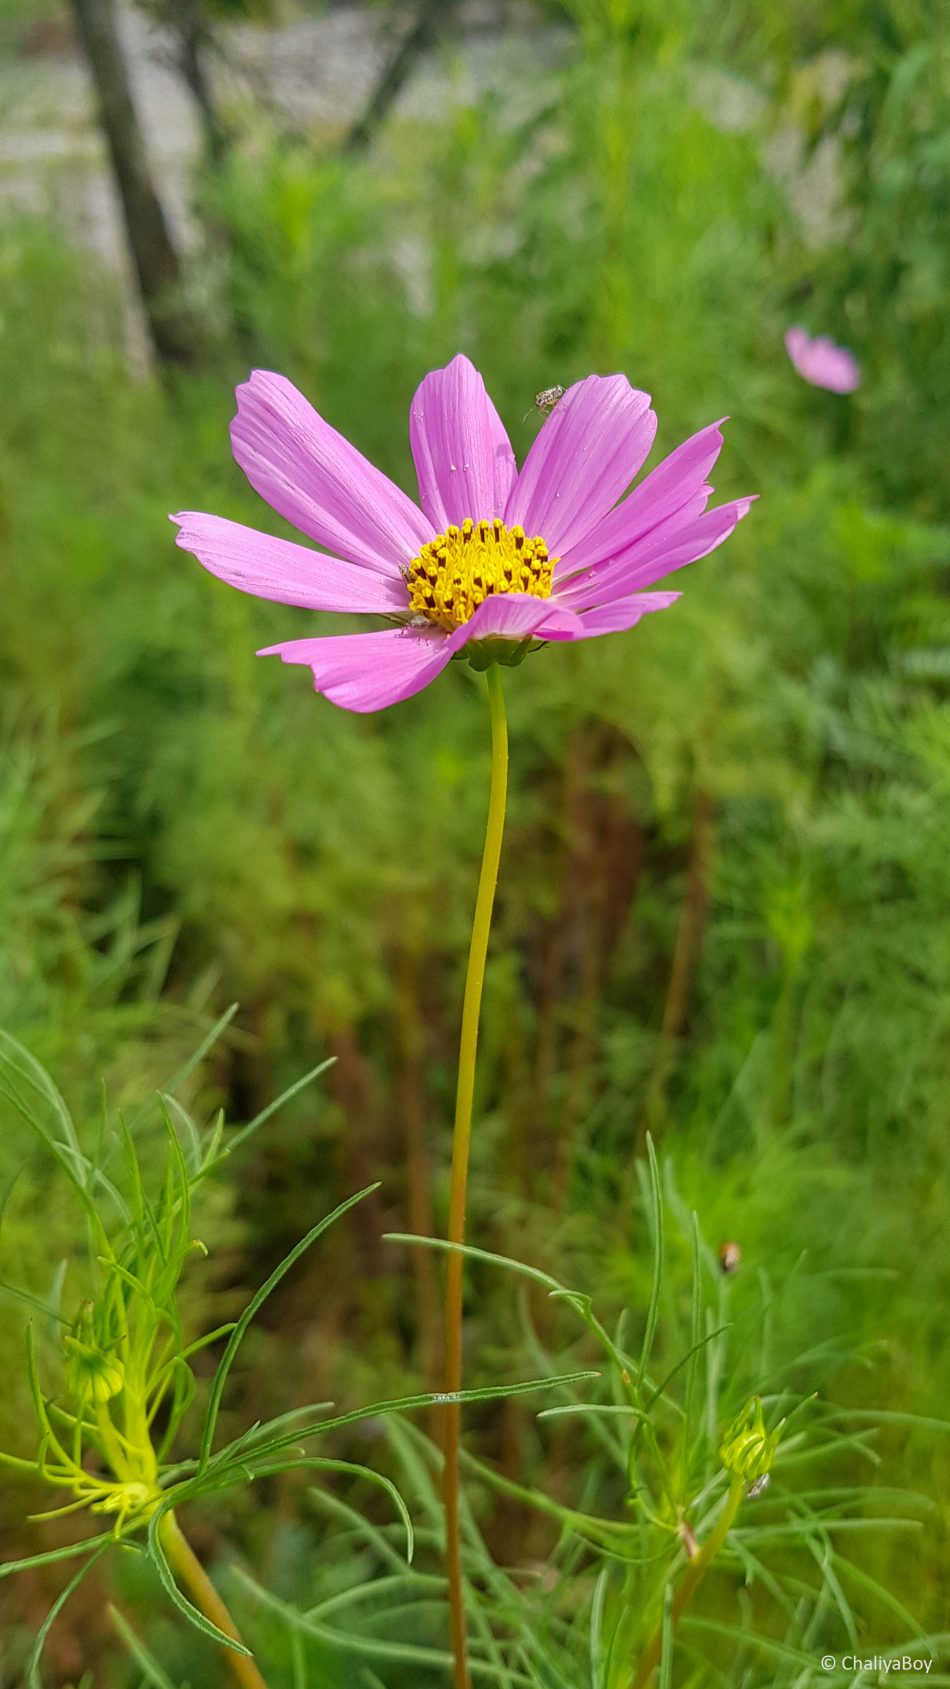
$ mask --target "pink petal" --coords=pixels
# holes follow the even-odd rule
[[[433,371],[422,380],[410,409],[410,441],[419,482],[421,507],[437,532],[452,524],[460,525],[467,516],[475,521],[503,516],[516,471],[514,455],[506,433],[480,375],[468,359],[459,354],[447,367]]]
[[[285,663],[310,665],[313,674],[315,690],[340,707],[360,713],[376,711],[406,699],[422,689],[441,672],[452,656],[452,641],[443,634],[405,627],[364,634],[329,636],[291,641],[260,650],[257,655],[279,654]]]
[[[508,593],[491,595],[478,606],[469,620],[450,635],[449,642],[454,650],[459,650],[471,640],[496,637],[518,641],[533,636],[544,624],[544,638],[561,639],[575,637],[581,621],[572,611],[562,609],[550,600],[527,594]]]
[[[798,372],[802,373],[799,367],[802,359],[807,356],[807,352],[812,339],[802,326],[792,326],[787,330],[784,338],[786,350],[791,361]]]
[[[544,623],[542,638],[563,640],[583,636],[581,618],[552,604],[550,600],[519,594],[497,594],[485,600],[466,623],[448,635],[438,629],[398,628],[377,633],[320,637],[284,642],[257,652],[260,656],[279,655],[285,663],[310,665],[316,690],[343,708],[363,713],[381,709],[413,695],[427,685],[470,640],[496,637],[518,642],[533,635]]]
[[[708,426],[684,442],[658,464],[621,504],[607,514],[581,543],[562,553],[554,578],[557,583],[581,567],[588,568],[604,560],[613,558],[655,527],[698,499],[702,501],[693,514],[700,514],[711,491],[705,484],[721,450],[723,439],[720,422]]]
[[[180,526],[175,543],[194,554],[209,572],[243,591],[265,599],[316,610],[379,613],[406,610],[407,590],[399,575],[384,575],[212,515],[186,511],[171,518]]]
[[[586,638],[631,629],[646,614],[668,608],[682,596],[679,592],[664,592],[635,594],[586,612],[579,618],[582,631],[575,637]]]
[[[798,374],[809,383],[840,394],[847,394],[857,390],[861,381],[860,366],[851,352],[845,348],[837,345],[827,337],[811,338],[803,327],[790,327],[785,336],[785,345],[790,359]]]
[[[505,519],[509,525],[519,523],[529,535],[539,534],[546,540],[550,554],[559,556],[578,544],[606,514],[629,485],[649,453],[657,424],[648,395],[632,388],[624,375],[591,376],[571,387],[559,401],[534,442],[509,499]]]
[[[234,455],[254,489],[281,515],[322,546],[372,570],[391,575],[411,560],[435,530],[409,498],[321,417],[291,383],[277,374],[254,370],[248,381],[237,389],[238,411],[230,429]]]
[[[708,554],[726,539],[755,502],[755,497],[747,497],[717,507],[681,524],[677,516],[651,531],[619,557],[593,569],[556,590],[556,602],[577,611],[610,603]]]

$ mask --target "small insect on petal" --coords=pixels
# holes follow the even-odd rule
[[[539,391],[535,396],[534,405],[538,413],[544,418],[548,417],[564,395],[565,389],[559,385],[553,385]],[[530,410],[522,420],[527,421],[531,414]]]

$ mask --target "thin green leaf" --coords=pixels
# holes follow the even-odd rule
[[[242,1568],[236,1568],[236,1575],[245,1586],[265,1607],[281,1616],[289,1626],[330,1644],[340,1652],[380,1659],[390,1666],[400,1664],[425,1666],[447,1670],[452,1666],[452,1656],[448,1651],[374,1637],[355,1635],[326,1626],[294,1609],[263,1588]],[[479,1659],[473,1655],[469,1658],[472,1677],[498,1679],[499,1674],[495,1666]],[[527,1689],[536,1689],[536,1682],[523,1674],[507,1674],[512,1682]]]
[[[105,1546],[116,1541],[113,1531],[110,1531],[85,1540],[17,1560],[0,1564],[0,1580],[23,1571],[92,1553],[97,1546]]]
[[[89,1159],[82,1150],[74,1124],[62,1096],[45,1071],[28,1050],[5,1032],[0,1031],[0,1094],[6,1096],[22,1119],[41,1140],[67,1176],[80,1199],[91,1223],[97,1231],[101,1231],[101,1223],[91,1198],[91,1188],[97,1183],[114,1203],[123,1219],[129,1219],[127,1206],[115,1186]],[[50,1112],[62,1136],[58,1137],[55,1131],[22,1094],[24,1088],[38,1097]]]
[[[211,1470],[220,1463],[257,1452],[255,1445],[293,1425],[297,1427],[295,1434],[296,1440],[303,1440],[312,1429],[319,1429],[319,1421],[314,1428],[300,1424],[304,1417],[334,1407],[334,1402],[327,1402],[308,1404],[292,1409],[265,1422],[257,1421],[247,1428],[238,1437],[218,1451],[209,1462],[207,1470]]]
[[[381,1576],[375,1575],[367,1582],[338,1592],[306,1610],[307,1617],[324,1620],[328,1615],[360,1604],[368,1599],[378,1603],[380,1596],[399,1590],[403,1591],[416,1589],[420,1591],[445,1592],[447,1581],[443,1575],[404,1571],[394,1574]],[[388,1615],[392,1608],[383,1608]]]
[[[35,1475],[37,1474],[38,1466],[36,1460],[30,1460],[8,1454],[0,1450],[0,1465],[4,1465],[16,1470]]]
[[[109,1612],[114,1627],[125,1644],[136,1663],[145,1674],[146,1680],[156,1689],[177,1689],[167,1674],[137,1635],[119,1610],[110,1603]]]
[[[412,1522],[402,1497],[394,1483],[387,1477],[362,1464],[333,1458],[312,1456],[258,1466],[249,1462],[248,1471],[253,1481],[287,1471],[317,1469],[354,1475],[383,1489],[392,1501],[403,1525],[406,1535],[406,1561],[411,1564],[414,1550],[414,1539]]]
[[[591,1689],[600,1689],[601,1681],[600,1663],[603,1640],[603,1625],[609,1575],[609,1569],[605,1568],[599,1575],[595,1584],[591,1607],[589,1646]]]
[[[664,1588],[661,1640],[661,1656],[657,1689],[671,1689],[673,1658],[673,1632],[672,1615],[673,1585],[669,1581]]]
[[[27,1689],[43,1689],[40,1669],[43,1652],[53,1626],[75,1591],[98,1562],[115,1545],[112,1537],[93,1551],[93,1552],[78,1569],[57,1598],[38,1631],[26,1665],[25,1673]]]
[[[695,1359],[704,1346],[732,1328],[723,1325],[701,1337],[673,1366],[661,1382],[652,1388],[645,1402],[646,1414],[666,1392],[669,1385],[681,1370],[691,1362],[695,1363]]]
[[[848,1408],[830,1409],[829,1418],[864,1421],[882,1425],[890,1424],[907,1426],[928,1431],[950,1432],[950,1421],[909,1413],[896,1411]]]
[[[571,1403],[540,1410],[537,1415],[538,1419],[547,1419],[569,1415],[608,1416],[618,1416],[645,1421],[648,1416],[644,1411],[629,1403]]]
[[[443,1393],[424,1393],[387,1400],[323,1421],[304,1432],[290,1433],[253,1451],[255,1460],[266,1458],[282,1449],[300,1443],[305,1436],[309,1437],[365,1420],[420,1407],[443,1405],[448,1401],[461,1404],[500,1400],[540,1390],[546,1390],[600,1378],[599,1373],[590,1370],[553,1377],[531,1380],[507,1386],[489,1386],[463,1390],[448,1397]],[[200,1469],[192,1483],[198,1485],[202,1476]]]
[[[291,1657],[293,1673],[293,1689],[309,1689],[305,1648],[300,1632],[293,1631],[291,1635]]]
[[[383,1240],[412,1245],[419,1245],[449,1252],[456,1252],[468,1258],[504,1267],[541,1285],[548,1290],[567,1295],[578,1294],[568,1290],[547,1273],[509,1257],[468,1245],[451,1242],[445,1239],[427,1237],[415,1234],[386,1233]]]
[[[161,1089],[165,1092],[174,1093],[196,1069],[210,1050],[233,1020],[240,1006],[234,1002],[218,1019],[193,1053]]]
[[[650,1185],[653,1246],[653,1276],[638,1370],[638,1384],[643,1389],[645,1375],[653,1345],[658,1320],[664,1257],[664,1229],[662,1196],[657,1159],[652,1137],[648,1131],[646,1138]]]
[[[160,1535],[160,1523],[173,1506],[170,1499],[167,1504],[158,1508],[149,1521],[148,1532],[148,1552],[165,1593],[176,1609],[192,1627],[220,1645],[239,1654],[250,1656],[250,1650],[243,1644],[220,1629],[184,1596],[177,1584],[164,1550]]]
[[[236,1323],[212,1383],[208,1409],[202,1435],[198,1469],[200,1473],[208,1464],[225,1384],[241,1343],[252,1321],[271,1293],[312,1244],[340,1218],[379,1186],[377,1181],[347,1199],[313,1227],[283,1259],[256,1293]]]
[[[688,1350],[684,1394],[683,1461],[685,1469],[692,1447],[693,1423],[693,1411],[699,1355],[702,1342],[702,1270],[698,1216],[693,1210],[690,1215],[691,1227],[691,1306],[690,1345]]]
[[[202,1163],[202,1148],[198,1131],[192,1118],[179,1101],[170,1092],[161,1091],[157,1094],[171,1124],[177,1123],[180,1127],[187,1147],[189,1165],[189,1177],[192,1181],[200,1171]]]
[[[335,1063],[337,1057],[329,1057],[287,1088],[278,1098],[270,1103],[251,1120],[233,1134],[227,1143],[218,1159],[222,1161],[226,1160],[283,1107]],[[210,1161],[206,1170],[210,1170]]]
[[[68,1326],[70,1322],[66,1319],[51,1306],[30,1293],[6,1282],[0,1281],[0,1294],[31,1308],[45,1317],[64,1326]]]

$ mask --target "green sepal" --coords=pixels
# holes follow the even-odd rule
[[[489,638],[471,641],[455,654],[452,660],[467,661],[477,672],[483,672],[495,665],[507,667],[517,667],[530,652],[540,648],[546,642],[531,637],[517,642],[501,638]]]

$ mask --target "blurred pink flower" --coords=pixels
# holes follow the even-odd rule
[[[845,348],[838,346],[827,337],[811,338],[805,329],[799,326],[790,327],[785,336],[785,344],[790,359],[797,373],[810,383],[840,394],[847,394],[856,390],[861,382],[860,368],[853,354]]]
[[[567,390],[544,423],[519,474],[507,435],[477,370],[461,355],[423,378],[410,409],[410,441],[420,488],[420,507],[337,433],[283,376],[257,370],[237,392],[238,410],[231,429],[234,456],[258,494],[330,556],[216,516],[188,511],[175,516],[178,543],[221,579],[255,596],[315,610],[375,614],[395,624],[381,631],[297,639],[261,651],[311,668],[316,690],[344,708],[365,713],[396,703],[422,689],[466,646],[478,665],[515,656],[532,641],[570,641],[632,628],[645,614],[669,607],[681,594],[642,590],[711,551],[728,537],[754,500],[745,497],[709,510],[707,477],[723,444],[718,423],[705,427],[666,458],[618,505],[651,449],[657,425],[648,397],[620,375],[588,377]]]

